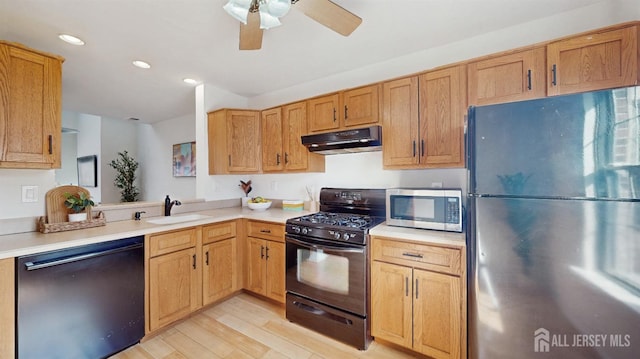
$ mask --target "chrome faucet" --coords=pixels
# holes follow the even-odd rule
[[[170,216],[171,214],[171,209],[173,206],[174,205],[178,206],[181,205],[181,202],[177,200],[171,201],[171,198],[170,200],[169,195],[167,195],[165,199],[164,214],[166,216]]]

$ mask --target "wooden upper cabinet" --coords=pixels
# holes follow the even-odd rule
[[[61,148],[61,88],[62,58],[29,49],[21,45],[0,41],[0,150],[0,168],[60,168],[61,164],[60,154]]]
[[[466,68],[464,64],[422,74],[419,78],[420,142],[418,147],[421,165],[429,168],[452,167],[464,167],[464,126],[466,110]]]
[[[276,108],[262,111],[262,143],[263,149],[262,168],[264,172],[280,172],[284,171],[291,172],[324,172],[324,156],[318,154],[310,153],[306,147],[302,145],[301,136],[307,133],[307,102],[303,101]]]
[[[370,124],[375,124],[379,122],[380,107],[379,94],[381,85],[373,85],[345,91],[341,94],[343,106],[342,107],[343,112],[341,118],[343,127],[353,127],[364,126]]]
[[[379,94],[381,90],[381,84],[371,85],[352,89],[308,100],[308,132],[312,133],[319,132],[326,132],[336,130],[343,128],[362,127],[367,125],[379,123],[380,119],[380,98]]]
[[[284,167],[283,152],[283,128],[281,107],[262,111],[261,117],[262,135],[262,168],[264,172],[282,171]]]
[[[260,112],[249,110],[230,110],[226,109],[212,112],[208,114],[209,169],[209,174],[248,173],[256,173],[260,171],[261,162]]]
[[[531,49],[493,57],[469,63],[467,67],[468,85],[468,95],[469,105],[484,105],[525,100],[544,97],[546,93],[545,74],[545,68],[546,54],[545,47]]]
[[[338,129],[340,125],[339,116],[338,112],[340,103],[339,99],[340,97],[338,93],[311,99],[307,101],[308,107],[308,126],[309,132],[323,132]]]
[[[398,168],[415,167],[420,163],[417,154],[417,148],[419,133],[418,100],[418,77],[414,76],[386,82],[384,82],[382,91],[383,105],[382,115],[383,135],[383,163],[386,168]]]
[[[590,91],[634,85],[638,83],[638,25],[603,32],[587,34],[551,43],[547,47],[547,69],[548,73],[547,88],[547,96],[557,95]]]

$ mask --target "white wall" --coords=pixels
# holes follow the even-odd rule
[[[98,178],[97,187],[85,187],[89,191],[94,202],[98,203],[102,202],[101,187],[101,170],[100,166],[101,158],[101,136],[102,118],[98,116],[86,114],[77,114],[77,127],[79,134],[77,137],[77,157],[97,155]]]
[[[196,198],[196,177],[172,177],[172,148],[174,144],[196,141],[195,120],[195,115],[188,115],[182,117],[139,127],[138,141],[139,145],[138,151],[139,161],[144,169],[140,174],[141,180],[142,200],[149,201],[162,201],[167,194],[173,199],[191,199]],[[207,172],[207,166],[196,164],[196,172]],[[201,154],[196,148],[196,161]]]

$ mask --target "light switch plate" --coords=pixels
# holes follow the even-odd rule
[[[37,202],[38,200],[38,186],[22,186],[22,202],[25,203]]]

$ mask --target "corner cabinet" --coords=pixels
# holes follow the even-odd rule
[[[546,65],[546,50],[544,46],[491,57],[469,63],[467,67],[468,85],[468,99],[469,105],[485,105],[526,100],[546,97]]]
[[[547,69],[548,73],[547,90],[547,96],[567,94],[636,85],[639,79],[638,68],[638,25],[607,31],[589,33],[550,43],[547,47]]]
[[[0,168],[36,168],[41,169],[60,168],[61,164],[60,154],[61,148],[61,82],[63,58],[30,49],[20,44],[0,41]]]
[[[383,84],[383,164],[385,169],[406,169],[431,168],[464,167],[464,122],[466,107],[466,66],[461,65],[425,73],[420,75],[387,82]]]
[[[262,172],[324,172],[325,168],[324,156],[312,153],[301,143],[301,136],[307,134],[307,102],[300,102],[263,111],[261,120],[262,130]]]
[[[208,113],[209,170],[209,174],[252,173],[257,173],[261,171],[260,111],[224,109]]]
[[[380,119],[380,99],[379,95],[381,88],[379,84],[366,86],[347,90],[341,92],[315,98],[308,100],[308,129],[310,133],[318,133],[365,126],[379,123]]]
[[[285,284],[285,258],[284,225],[273,223],[251,220],[247,220],[246,259],[245,257],[246,267],[244,288],[250,291],[285,304],[285,297],[286,293]]]
[[[383,237],[372,237],[371,285],[372,289],[372,310],[371,319],[373,336],[410,349],[437,359],[466,358],[466,301],[465,256],[464,248],[412,243]]]

